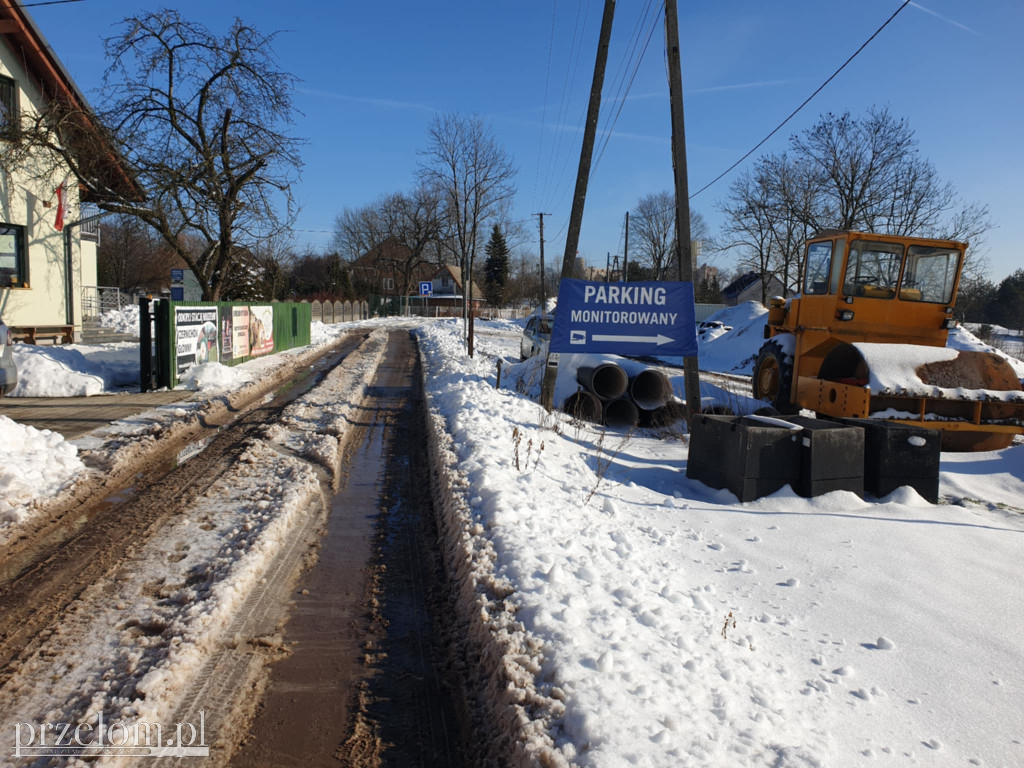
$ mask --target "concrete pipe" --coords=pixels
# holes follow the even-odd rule
[[[586,421],[597,423],[602,423],[602,404],[599,398],[587,390],[581,390],[568,397],[563,405],[563,411],[575,418]]]
[[[620,399],[625,393],[628,385],[628,376],[622,368],[614,363],[603,363],[596,366],[582,366],[577,369],[577,381],[604,401]]]
[[[659,371],[651,369],[645,369],[634,376],[630,383],[630,395],[638,407],[645,410],[654,410],[666,404],[673,397],[673,391],[670,383],[666,375]]]
[[[617,428],[622,427],[632,427],[637,425],[639,416],[639,411],[635,404],[630,400],[625,398],[622,398],[604,403],[604,424],[609,427]]]

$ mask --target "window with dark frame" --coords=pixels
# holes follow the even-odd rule
[[[17,125],[17,113],[18,103],[16,82],[11,78],[4,76],[0,76],[0,132],[7,133],[14,129]]]
[[[29,278],[27,255],[25,245],[25,230],[23,226],[8,224],[0,224],[0,287],[27,287]]]

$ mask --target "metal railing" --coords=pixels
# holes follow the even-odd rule
[[[94,241],[98,243],[100,239],[100,219],[94,219],[92,220],[84,220],[80,225],[80,234],[83,239]]]
[[[94,319],[106,312],[120,309],[132,302],[131,296],[123,293],[116,287],[100,286],[82,286],[82,311],[83,319]]]

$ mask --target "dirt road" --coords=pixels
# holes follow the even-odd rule
[[[391,333],[388,346],[349,436],[342,484],[333,499],[318,561],[297,586],[283,640],[291,655],[273,665],[257,716],[231,764],[239,768],[274,766],[457,766],[462,765],[459,720],[446,678],[446,649],[439,636],[447,605],[430,497],[419,361],[414,342],[407,333]]]

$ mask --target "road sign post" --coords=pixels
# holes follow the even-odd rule
[[[550,353],[608,353],[629,356],[695,356],[697,352],[693,283],[689,282],[672,282],[650,281],[626,283],[609,283],[567,279],[560,282],[556,315],[549,348]]]
[[[424,297],[424,306],[427,317],[429,315],[429,298],[432,294],[432,281],[419,281],[419,292],[420,296]]]

